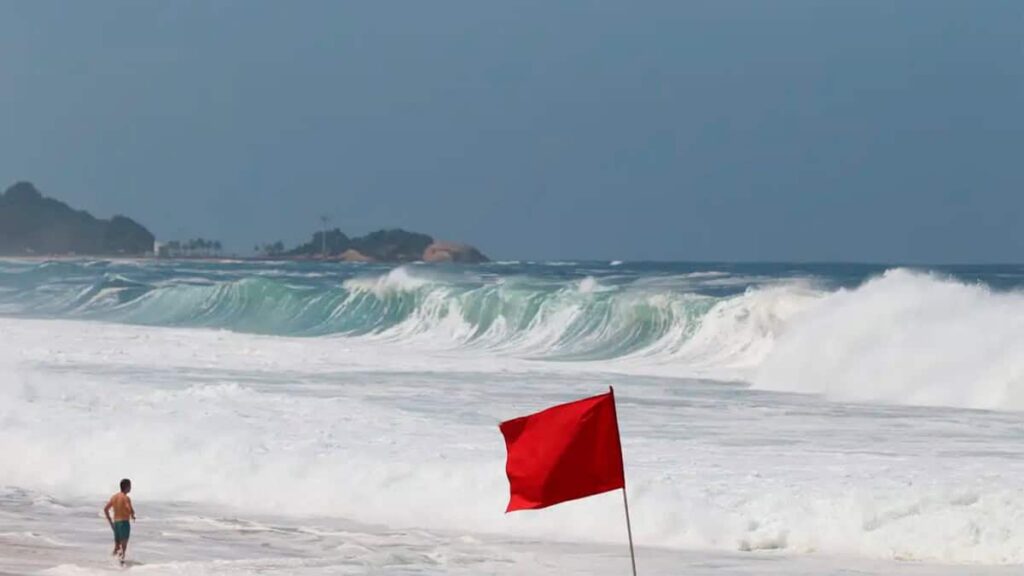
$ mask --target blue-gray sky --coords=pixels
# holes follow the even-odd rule
[[[248,252],[255,241],[304,241],[324,211],[350,234],[397,225],[475,244],[493,257],[542,259],[785,260],[920,262],[1024,262],[1024,2],[943,0],[550,2],[134,1],[7,1],[0,6],[0,181],[31,180],[49,194],[104,217],[123,212],[145,223],[162,239],[197,236],[219,238],[235,250]]]

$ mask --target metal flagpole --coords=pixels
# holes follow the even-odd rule
[[[629,539],[630,550],[633,576],[637,575],[634,550],[629,513],[627,496],[625,487],[623,487],[622,491],[624,503],[628,537]]]
[[[632,569],[633,576],[637,576],[634,549],[626,490],[624,468],[624,462],[620,460],[620,465],[623,470],[623,483],[622,490],[629,543],[630,549]],[[620,440],[620,459],[622,457],[621,444],[621,435],[618,430],[617,410],[614,399],[614,390],[612,386],[609,386],[609,392],[612,396],[612,405],[615,412],[615,419],[616,433]]]

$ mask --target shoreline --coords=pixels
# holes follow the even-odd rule
[[[194,261],[220,263],[247,262],[277,262],[281,263],[296,262],[310,262],[344,264],[366,264],[389,265],[420,264],[450,264],[454,262],[432,262],[424,260],[402,261],[365,261],[347,260],[335,258],[287,257],[239,256],[198,256],[176,257],[110,255],[68,255],[31,256],[17,255],[0,255],[0,260],[43,263],[48,262],[105,261],[128,262],[190,262]],[[477,263],[454,263],[463,265]]]

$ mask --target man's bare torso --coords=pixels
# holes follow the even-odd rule
[[[120,492],[113,495],[109,502],[114,512],[114,522],[120,521],[129,520],[133,513],[132,505],[130,498],[125,494]]]

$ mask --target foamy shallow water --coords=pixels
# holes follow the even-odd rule
[[[179,503],[148,505],[146,518],[135,525],[128,567],[132,573],[160,575],[221,575],[290,574],[309,576],[336,574],[498,574],[549,573],[590,575],[629,573],[628,555],[622,545],[587,544],[420,529],[396,529],[317,517],[299,519],[250,515],[240,517],[232,511]],[[2,574],[89,575],[123,572],[108,555],[107,531],[97,529],[94,503],[70,503],[9,491],[0,496],[4,512],[17,511],[25,515],[17,519],[18,532],[0,531],[0,549],[4,550]],[[640,546],[638,564],[640,574],[693,574],[705,576],[894,574],[908,576],[971,574],[1007,575],[1019,573],[1019,567],[971,567],[873,560],[854,557],[680,550]]]
[[[616,386],[641,573],[768,574],[1010,574],[1024,561],[1023,425],[1017,413],[827,402],[814,395],[758,391],[738,384],[627,373],[622,363],[533,361],[481,352],[437,349],[369,338],[256,336],[209,330],[138,327],[94,322],[1,319],[0,335],[0,573],[91,574],[110,570],[108,530],[98,513],[121,476],[132,477],[140,520],[133,533],[132,570],[158,574],[495,573],[554,572],[610,574],[629,570],[620,496],[613,493],[542,511],[505,515],[504,447],[496,426],[500,420]]]

